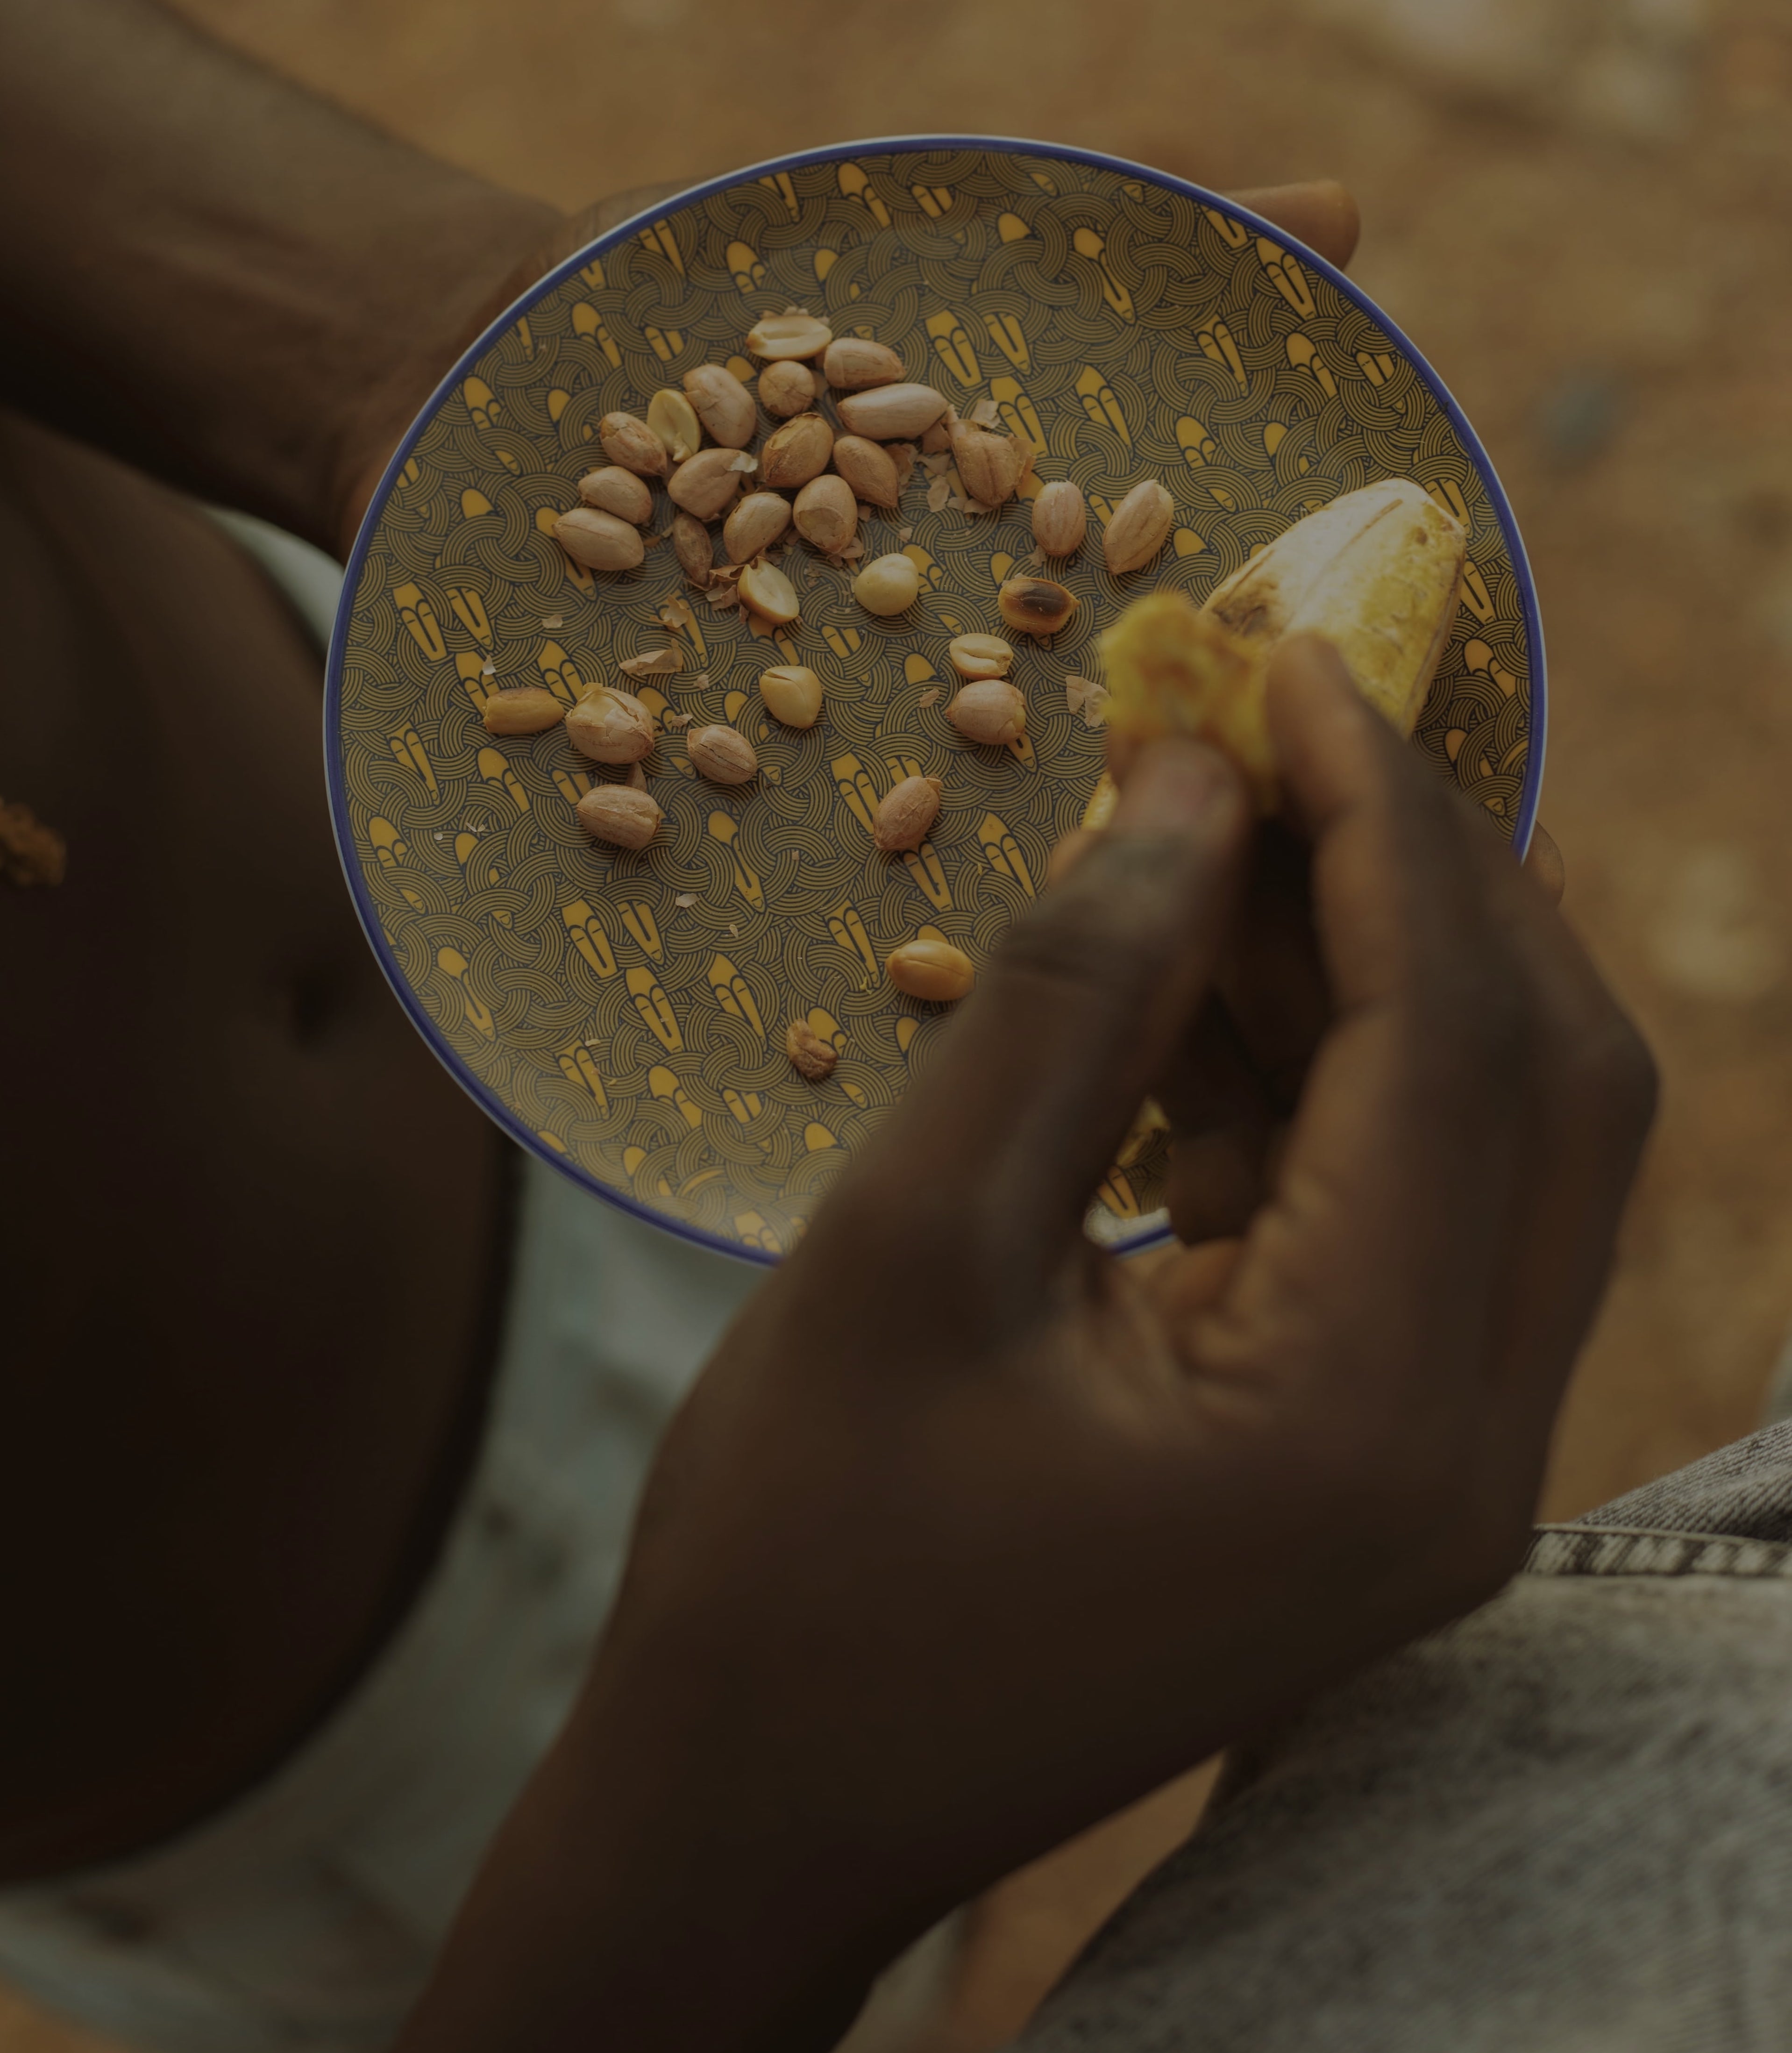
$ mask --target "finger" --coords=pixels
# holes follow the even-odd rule
[[[1166,1195],[1173,1231],[1188,1245],[1242,1231],[1267,1195],[1263,1168],[1275,1117],[1243,1046],[1229,1008],[1216,995],[1210,997],[1165,1077],[1155,1085],[1154,1094],[1170,1120],[1173,1132]],[[1241,917],[1249,917],[1248,896]]]
[[[1530,846],[1524,860],[1524,870],[1553,905],[1559,905],[1564,894],[1566,881],[1565,863],[1559,845],[1539,822],[1534,826]]]
[[[1539,1139],[1512,1240],[1494,1362],[1495,1377],[1530,1396],[1530,1408],[1514,1415],[1518,1426],[1546,1427],[1605,1282],[1620,1216],[1655,1107],[1656,1083],[1651,1057],[1568,926],[1503,847],[1478,848],[1488,903],[1529,985],[1543,1029],[1531,1071]]]
[[[1191,1248],[1244,1233],[1268,1196],[1265,1169],[1272,1127],[1266,1118],[1205,1133],[1176,1137],[1171,1147],[1164,1198],[1177,1240]]]
[[[1098,845],[1104,830],[1079,828],[1067,834],[1055,845],[1048,859],[1047,882],[1049,886],[1062,882],[1088,854]]]
[[[1449,1368],[1484,1361],[1492,1320],[1492,1274],[1524,1138],[1525,1015],[1517,974],[1484,903],[1478,834],[1446,792],[1358,694],[1331,645],[1305,638],[1285,645],[1272,664],[1269,712],[1289,808],[1312,838],[1315,915],[1336,1015],[1315,1061],[1271,1202],[1253,1222],[1229,1300],[1231,1322],[1192,1337],[1210,1367],[1237,1358],[1237,1336],[1270,1325],[1283,1337],[1280,1368],[1296,1377],[1316,1373],[1319,1357],[1298,1344],[1316,1331],[1328,1336],[1326,1358],[1361,1399],[1382,1380],[1429,1362],[1445,1395],[1465,1380]]]
[[[1249,836],[1252,811],[1241,778],[1226,758],[1199,744],[1181,740],[1155,744],[1138,763],[1111,827],[1061,884],[1009,933],[939,1053],[851,1180],[939,1194],[942,1208],[976,1232],[1002,1231],[1018,1262],[1057,1261],[1063,1229],[1078,1230],[1088,1200],[1151,1085],[1201,1004],[1235,906]]]
[[[1335,180],[1323,179],[1241,191],[1233,195],[1240,203],[1284,230],[1340,269],[1347,267],[1356,249],[1362,223],[1358,204],[1348,189]]]
[[[1331,999],[1312,926],[1309,852],[1285,826],[1277,823],[1260,834],[1239,939],[1221,974],[1220,986],[1244,1050],[1269,1103],[1284,1117],[1292,1111],[1309,1065],[1331,1019]]]

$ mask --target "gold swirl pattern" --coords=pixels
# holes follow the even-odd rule
[[[1414,478],[1467,525],[1471,560],[1462,612],[1415,744],[1523,842],[1535,806],[1529,763],[1537,649],[1531,591],[1508,512],[1472,436],[1423,368],[1343,282],[1223,202],[1140,170],[1020,145],[830,152],[739,176],[603,240],[551,278],[469,356],[402,450],[352,563],[331,664],[331,789],[339,838],[363,917],[413,1017],[500,1121],[600,1191],[683,1232],[765,1259],[789,1250],[829,1182],[933,1054],[944,1017],[887,985],[884,957],[916,933],[942,935],[982,962],[1041,888],[1052,845],[1076,825],[1101,766],[1102,736],[1068,709],[1063,681],[1093,665],[1092,639],[1136,591],[1170,583],[1198,599],[1296,520],[1339,494],[1388,475]],[[697,598],[684,655],[708,688],[651,678],[637,685],[651,707],[738,722],[760,753],[756,783],[724,791],[693,777],[676,740],[661,744],[653,788],[668,822],[640,854],[594,846],[571,811],[594,773],[559,731],[496,744],[480,721],[490,690],[540,683],[566,701],[667,638],[657,609],[686,589],[664,544],[635,572],[596,575],[571,564],[548,531],[595,456],[595,423],[709,361],[752,378],[742,340],[755,318],[794,302],[891,346],[964,412],[985,398],[1035,448],[1041,479],[1074,478],[1100,520],[1142,475],[1170,487],[1178,522],[1157,563],[1116,581],[1092,544],[1060,572],[1083,604],[1054,646],[1022,648],[1013,673],[1030,707],[1025,740],[1004,749],[964,744],[943,719],[947,640],[993,625],[996,587],[1032,548],[1024,500],[991,517],[928,511],[920,476],[892,522],[864,532],[868,554],[906,545],[923,575],[920,600],[896,621],[860,610],[844,577],[793,543],[782,563],[802,587],[802,621],[774,645]],[[947,809],[920,852],[892,860],[871,846],[869,815],[893,782],[920,772],[944,779]],[[1112,1243],[1150,1238],[1164,1163],[1156,1140],[1106,1181],[1092,1226]],[[795,733],[762,716],[755,678],[777,660],[815,667],[827,691],[821,724]],[[785,1027],[800,1015],[841,1050],[828,1082],[805,1084],[784,1056]]]

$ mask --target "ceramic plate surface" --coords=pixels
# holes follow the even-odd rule
[[[982,961],[1041,888],[1052,845],[1076,826],[1101,767],[1103,735],[1070,709],[1065,680],[1094,671],[1093,638],[1139,591],[1174,584],[1197,599],[1308,511],[1382,477],[1414,478],[1468,526],[1470,564],[1461,613],[1414,744],[1525,845],[1543,768],[1543,652],[1531,585],[1509,507],[1468,424],[1399,332],[1321,260],[1226,201],[1145,168],[1037,143],[927,138],[814,152],[735,175],[617,229],[547,277],[492,328],[445,381],[395,457],[354,552],[331,653],[326,747],[335,832],[361,917],[397,992],[441,1058],[503,1127],[597,1192],[688,1236],[762,1260],[789,1250],[827,1185],[932,1054],[945,1013],[895,993],[881,965],[897,943],[932,930]],[[711,361],[752,378],[743,337],[756,317],[796,304],[888,344],[966,414],[983,398],[1035,447],[1039,478],[1076,480],[1100,517],[1143,476],[1173,492],[1178,524],[1157,563],[1122,580],[1106,574],[1096,536],[1059,575],[1082,603],[1053,646],[1023,646],[1013,675],[1029,701],[1026,739],[1006,749],[967,746],[943,718],[948,639],[996,626],[996,587],[1032,551],[1026,501],[989,517],[928,506],[930,479],[918,469],[898,513],[861,531],[869,555],[906,546],[923,571],[923,596],[904,617],[881,622],[856,606],[846,578],[793,540],[780,559],[802,589],[802,621],[775,645],[684,586],[667,542],[633,573],[596,575],[572,566],[547,531],[600,456],[595,424]],[[594,774],[561,731],[493,741],[480,716],[491,689],[543,684],[567,701],[669,638],[657,610],[682,594],[696,614],[681,676],[633,681],[653,706],[739,724],[758,748],[763,774],[732,790],[696,779],[669,732],[648,766],[667,824],[640,854],[594,845],[572,811]],[[894,780],[917,771],[943,778],[947,803],[928,845],[900,860],[872,849],[869,813]],[[1161,1233],[1162,1143],[1108,1178],[1091,1228],[1116,1246]],[[759,709],[759,671],[787,660],[816,668],[827,686],[822,721],[805,734],[778,728]],[[785,1057],[786,1025],[802,1015],[842,1050],[829,1081],[805,1084]]]

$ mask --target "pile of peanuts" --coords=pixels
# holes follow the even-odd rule
[[[745,341],[762,366],[755,397],[726,366],[704,364],[653,395],[644,418],[622,411],[605,415],[597,433],[607,462],[579,481],[580,504],[555,520],[554,536],[574,563],[606,572],[628,571],[643,563],[658,480],[675,509],[669,538],[686,579],[718,606],[739,606],[766,633],[789,629],[801,613],[797,587],[767,555],[790,531],[835,564],[861,563],[850,587],[857,604],[880,618],[901,615],[920,596],[920,571],[901,552],[863,560],[860,520],[872,511],[894,512],[919,461],[935,478],[930,506],[944,502],[951,470],[967,513],[993,512],[1011,500],[1031,475],[1034,452],[1025,438],[998,432],[994,402],[985,400],[964,420],[933,387],[910,381],[896,351],[863,336],[835,337],[824,320],[794,308],[759,320]],[[628,767],[628,782],[596,785],[577,804],[579,821],[596,839],[631,850],[647,846],[665,816],[647,789],[643,765],[658,736],[644,701],[621,687],[594,686],[570,710],[539,687],[497,690],[486,701],[484,724],[493,736],[533,735],[562,721],[574,746],[594,762]],[[1025,733],[1026,701],[1007,677],[1016,649],[995,634],[963,634],[950,643],[949,660],[959,682],[945,716],[968,742],[1001,745]],[[1174,519],[1171,496],[1159,481],[1136,484],[1115,509],[1102,538],[1108,567],[1117,575],[1144,566],[1166,543]],[[885,967],[896,987],[922,999],[951,1003],[970,991],[975,975],[970,958],[944,941],[920,938],[894,950]],[[879,806],[872,828],[876,846],[891,855],[919,848],[942,809],[942,780],[919,775],[896,785]],[[1015,575],[1000,587],[997,609],[1010,630],[1042,638],[1064,628],[1078,606],[1067,587],[1041,576]],[[1048,483],[1033,498],[1032,529],[1041,559],[1075,555],[1087,538],[1088,506],[1074,482]],[[756,751],[737,728],[718,722],[688,728],[684,743],[691,768],[717,785],[742,786],[758,775]],[[759,692],[769,715],[792,729],[812,728],[822,713],[823,681],[807,666],[778,664],[761,673]],[[811,1081],[832,1073],[835,1051],[798,1022],[786,1042],[791,1063]],[[818,363],[845,432],[838,434],[818,410]],[[777,423],[752,454],[762,406]],[[715,561],[716,521],[726,563]]]

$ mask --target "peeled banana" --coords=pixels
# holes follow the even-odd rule
[[[1347,495],[1296,524],[1218,587],[1199,610],[1178,593],[1159,591],[1137,600],[1102,638],[1110,731],[1144,739],[1177,732],[1198,734],[1225,748],[1241,766],[1263,810],[1276,809],[1276,767],[1264,705],[1269,662],[1276,645],[1291,635],[1314,633],[1335,642],[1362,693],[1404,735],[1415,727],[1457,614],[1465,560],[1467,536],[1462,524],[1411,481],[1390,479]],[[1112,810],[1099,788],[1091,813]]]

